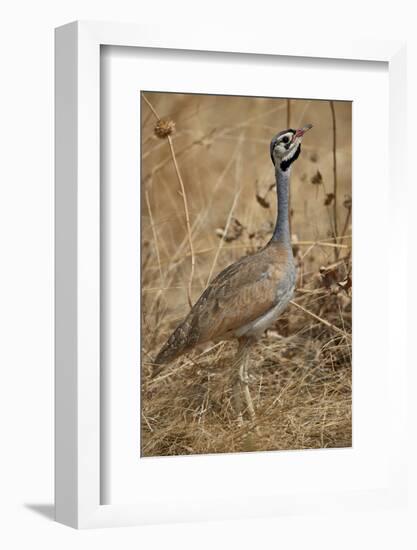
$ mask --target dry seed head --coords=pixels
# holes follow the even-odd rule
[[[156,124],[154,130],[155,135],[159,138],[163,139],[174,133],[175,129],[175,122],[171,120],[165,119],[159,119]]]

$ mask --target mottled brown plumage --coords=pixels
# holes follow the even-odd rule
[[[266,314],[277,305],[287,286],[289,274],[293,273],[292,280],[293,285],[295,277],[291,250],[281,242],[272,242],[254,255],[244,257],[227,267],[211,282],[195,304],[185,319],[172,334],[157,356],[155,363],[160,364],[172,361],[195,346],[212,340],[227,339],[236,336],[236,331]]]

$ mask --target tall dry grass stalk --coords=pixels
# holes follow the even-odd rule
[[[183,180],[179,168],[172,140],[171,134],[167,133],[166,138],[167,138],[175,171],[181,190],[181,195],[183,199],[185,217],[190,251],[191,263],[191,267],[187,292],[187,297],[190,308],[192,307],[192,285],[195,268],[195,257],[191,231],[190,220],[187,197]],[[158,122],[162,120],[153,106],[143,93],[141,95],[151,110]]]
[[[286,108],[287,113],[287,117],[286,126],[287,129],[291,128],[291,99],[287,99],[286,101],[287,105],[287,110]],[[289,191],[289,195],[288,199],[289,203],[289,228],[290,234],[292,237],[292,217],[291,196],[292,192],[290,187]]]
[[[337,146],[337,140],[336,117],[334,101],[332,99],[329,103],[331,112],[332,120],[332,136],[333,146],[332,150],[333,158],[333,218],[335,241],[338,235],[338,222],[337,205],[338,197],[337,174],[337,160],[336,156]],[[335,250],[335,260],[337,260],[339,255],[337,247]]]

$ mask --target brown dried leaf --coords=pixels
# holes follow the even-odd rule
[[[326,196],[324,203],[325,206],[329,206],[333,201],[335,197],[334,193],[327,193]]]
[[[241,224],[237,218],[232,218],[232,219],[227,232],[222,228],[218,228],[214,231],[218,237],[223,239],[226,242],[231,242],[238,239],[242,234],[245,227]]]
[[[266,208],[266,209],[270,207],[270,203],[263,197],[257,193],[256,195],[256,199],[259,204],[264,208]]]
[[[337,278],[338,280],[337,271],[337,270],[333,268],[329,268],[322,266],[319,270],[321,278],[322,286],[328,289],[331,289],[335,284],[337,285],[338,283]]]
[[[311,183],[317,185],[322,184],[323,180],[323,178],[321,173],[318,169],[316,173],[311,179]]]

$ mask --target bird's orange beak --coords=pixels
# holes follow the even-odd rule
[[[303,127],[298,129],[297,129],[295,133],[294,138],[303,137],[305,133],[313,127],[313,125],[312,124],[308,124]]]

